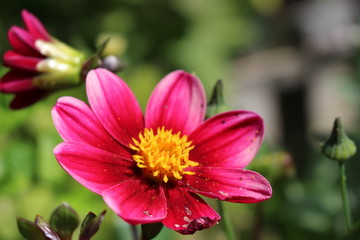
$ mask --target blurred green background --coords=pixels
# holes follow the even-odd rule
[[[258,171],[270,180],[273,188],[273,197],[266,202],[250,205],[226,203],[225,207],[229,212],[239,239],[266,239],[270,240],[291,239],[341,239],[345,231],[341,205],[338,164],[321,156],[319,152],[320,144],[330,132],[334,118],[341,116],[350,136],[359,144],[360,139],[359,116],[360,97],[359,78],[359,4],[354,0],[335,1],[275,0],[104,0],[65,0],[59,1],[37,0],[17,0],[2,2],[0,9],[0,54],[4,53],[10,47],[7,41],[7,31],[13,25],[23,26],[20,13],[23,8],[33,13],[44,23],[50,34],[72,46],[90,54],[96,50],[104,36],[112,35],[114,53],[127,64],[127,68],[119,74],[133,89],[143,108],[154,86],[168,72],[179,69],[195,73],[204,83],[208,96],[216,80],[223,79],[227,99],[232,106],[257,112],[264,117],[266,128],[265,142],[259,154],[248,168]],[[31,219],[37,214],[48,217],[53,210],[65,200],[76,209],[82,219],[89,211],[98,213],[107,208],[100,197],[87,190],[65,173],[57,163],[51,150],[62,141],[52,123],[50,112],[58,97],[67,95],[86,100],[84,85],[80,87],[59,92],[27,109],[12,111],[7,108],[12,95],[0,94],[0,239],[9,240],[22,239],[16,228],[16,216]],[[95,239],[130,239],[130,227],[109,210]],[[357,202],[360,196],[359,157],[359,153],[347,163],[349,195],[354,222],[360,218],[360,208]],[[220,224],[187,237],[165,228],[156,239],[226,239]],[[213,208],[217,208],[216,203],[208,199]],[[8,70],[1,67],[0,74]]]

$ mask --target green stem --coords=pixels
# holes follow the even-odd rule
[[[137,227],[134,225],[129,225],[131,226],[131,230],[133,238],[133,240],[139,240],[139,236],[137,231]]]
[[[223,206],[223,203],[219,200],[218,199],[218,203],[220,214],[222,218],[221,224],[225,233],[227,237],[227,240],[234,240],[236,239],[234,229],[232,224],[231,223],[229,215],[228,215]]]
[[[343,208],[346,224],[347,232],[349,232],[352,228],[351,214],[350,210],[348,197],[347,190],[346,182],[345,163],[343,162],[339,162],[340,171],[341,189],[342,200],[343,204]]]

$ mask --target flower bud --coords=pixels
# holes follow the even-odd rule
[[[21,235],[25,238],[29,240],[47,240],[47,239],[45,235],[39,227],[34,223],[26,219],[22,218],[17,218],[17,223],[18,229]]]
[[[120,59],[113,55],[109,55],[109,56],[104,55],[104,51],[110,42],[110,38],[106,38],[98,48],[96,52],[93,54],[87,59],[85,61],[82,66],[81,73],[81,79],[85,80],[88,72],[93,69],[98,68],[104,68],[110,71],[115,72],[123,70],[126,66],[124,62]]]
[[[347,136],[341,122],[340,118],[336,118],[333,127],[330,137],[326,140],[322,146],[321,150],[322,154],[331,159],[339,161],[344,161],[348,159],[353,156],[356,152],[356,146],[354,142]]]
[[[78,215],[74,209],[66,203],[64,203],[54,210],[51,216],[50,221],[39,215],[36,216],[34,222],[21,218],[17,218],[17,222],[18,228],[22,236],[29,240],[67,240],[72,239],[72,235],[75,229],[78,227],[79,223]],[[98,215],[98,216],[91,212],[85,217],[82,223],[78,240],[90,240],[97,232],[105,216],[106,211],[105,210]]]
[[[79,220],[78,216],[76,212],[69,204],[65,203],[64,203],[55,209],[51,216],[50,221],[50,225],[59,236],[62,239],[71,239],[72,235],[74,231],[78,226],[79,224]]]
[[[12,49],[7,51],[4,55],[3,60],[3,65],[11,69],[5,75],[0,78],[0,92],[7,93],[12,93],[16,95],[9,106],[13,109],[17,109],[29,106],[53,92],[65,88],[76,86],[81,83],[81,72],[83,64],[85,60],[85,55],[81,52],[61,42],[49,34],[44,26],[37,17],[24,9],[21,14],[25,25],[25,29],[14,25],[8,32],[8,38]]]

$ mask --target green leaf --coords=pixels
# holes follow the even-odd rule
[[[45,234],[46,238],[46,239],[53,240],[61,240],[54,230],[53,230],[49,224],[43,217],[38,215],[35,219],[35,223],[42,231]]]
[[[28,240],[47,240],[44,233],[41,230],[36,224],[28,220],[21,218],[17,218],[17,224],[19,231],[23,237],[27,239]]]
[[[79,240],[89,240],[99,230],[99,227],[104,218],[105,214],[106,214],[106,210],[105,210],[98,216],[97,217],[94,213],[90,212],[89,213],[84,219],[82,223],[80,233]]]
[[[163,227],[163,224],[160,222],[158,223],[142,224],[141,226],[143,238],[145,240],[150,240],[154,238],[159,234]]]
[[[61,204],[57,209],[55,209],[51,216],[50,221],[50,225],[52,228],[62,240],[71,240],[72,235],[74,231],[78,226],[79,224],[79,220],[78,216],[76,212],[69,204],[65,203]]]

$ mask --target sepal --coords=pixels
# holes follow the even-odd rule
[[[231,108],[225,101],[223,91],[223,84],[222,80],[218,80],[214,86],[210,100],[207,105],[206,118],[208,118],[221,113],[231,110]]]
[[[102,222],[106,213],[106,210],[102,211],[97,217],[94,213],[90,212],[88,214],[84,219],[81,225],[80,234],[79,240],[88,240],[92,238],[94,234],[96,234],[99,229],[100,225]]]
[[[154,238],[159,234],[163,227],[163,224],[160,222],[155,222],[157,223],[143,224],[141,225],[142,235],[142,239],[146,240],[150,240]]]

